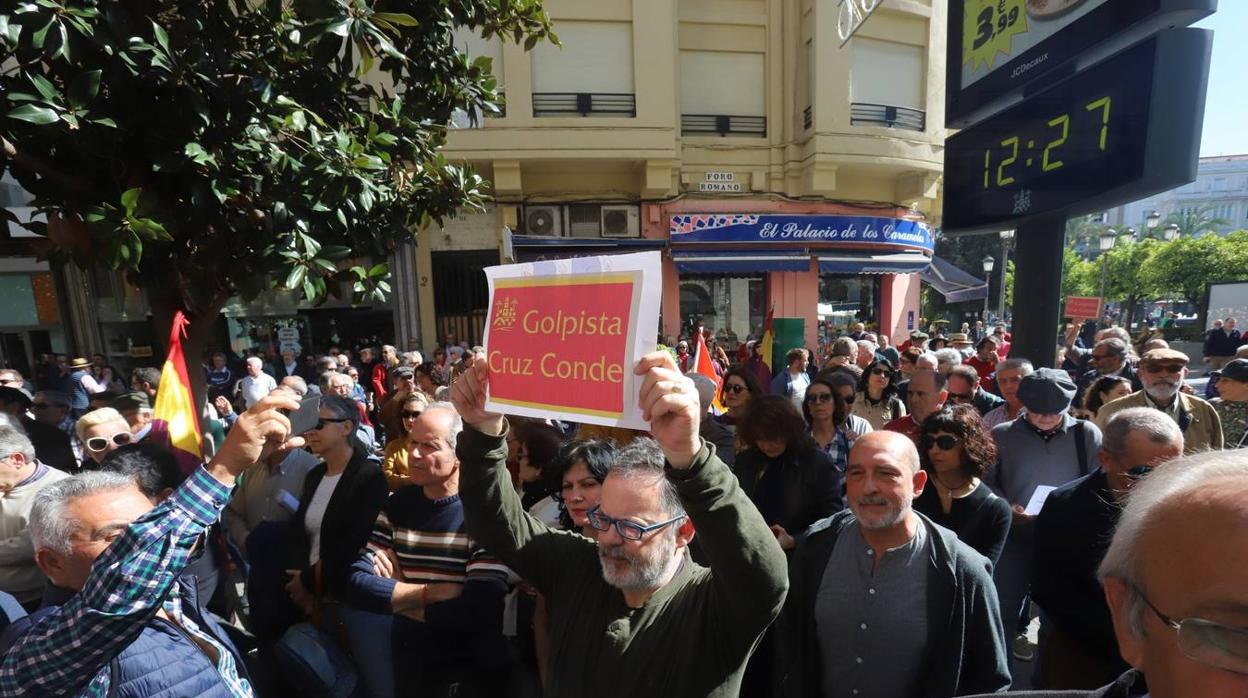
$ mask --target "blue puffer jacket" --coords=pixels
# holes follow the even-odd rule
[[[109,698],[183,698],[187,696],[202,698],[232,698],[215,665],[185,631],[169,621],[153,617],[134,641],[117,655],[109,664],[108,694]],[[217,622],[199,605],[194,584],[183,578],[178,581],[183,614],[233,654],[239,675],[248,678],[239,652]],[[50,587],[43,607],[27,617],[15,622],[0,638],[0,654],[7,650],[36,622],[57,610],[71,595],[65,590]]]

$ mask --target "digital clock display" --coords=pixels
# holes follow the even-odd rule
[[[944,228],[950,231],[984,229],[1048,213],[1077,211],[1081,206],[1104,205],[1103,195],[1164,184],[1164,180],[1183,177],[1193,165],[1177,163],[1171,172],[1151,172],[1150,153],[1161,152],[1157,140],[1172,137],[1186,142],[1193,119],[1197,145],[1203,92],[1193,95],[1191,82],[1203,84],[1199,61],[1202,48],[1198,29],[1195,34],[1146,41],[954,136],[946,141],[945,166]],[[1183,79],[1175,76],[1180,64],[1190,71]],[[1169,124],[1178,131],[1168,134],[1158,130]]]

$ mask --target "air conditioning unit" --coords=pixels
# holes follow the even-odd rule
[[[542,205],[538,206],[525,206],[524,213],[524,231],[525,235],[567,236],[564,232],[562,210],[560,206],[554,205]]]
[[[597,204],[571,204],[566,207],[569,235],[573,237],[599,237],[601,229],[601,206]]]
[[[601,237],[623,238],[628,237],[638,237],[640,233],[638,207],[634,205],[602,205],[601,210]]]

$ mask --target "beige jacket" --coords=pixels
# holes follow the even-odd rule
[[[1224,436],[1220,418],[1210,403],[1198,397],[1184,393],[1179,393],[1178,397],[1181,402],[1179,425],[1183,428],[1184,442],[1184,453],[1189,454],[1207,450],[1222,449],[1224,445]],[[1104,404],[1096,415],[1097,426],[1104,432],[1107,423],[1112,415],[1121,410],[1134,407],[1151,407],[1143,391],[1138,391]]]

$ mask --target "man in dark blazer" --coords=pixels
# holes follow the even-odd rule
[[[1146,695],[1150,698],[1242,698],[1248,694],[1248,611],[1248,524],[1248,453],[1241,451],[1209,451],[1165,462],[1135,484],[1118,519],[1114,536],[1098,571],[1122,657],[1133,668],[1105,687],[1081,692],[1043,691],[1009,694],[1018,698],[1123,698]]]

